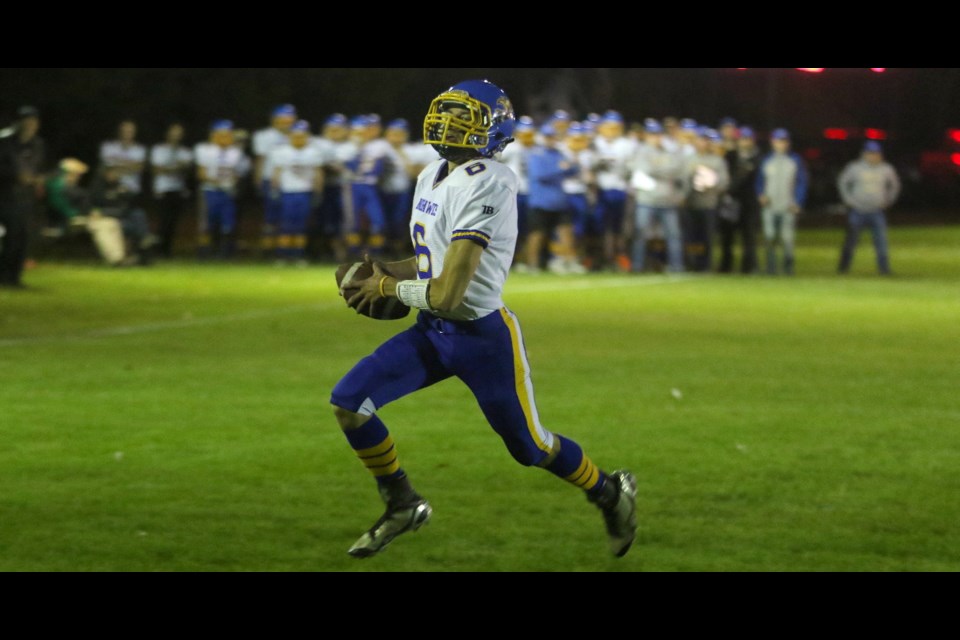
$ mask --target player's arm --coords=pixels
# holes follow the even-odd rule
[[[425,286],[426,296],[430,309],[438,311],[451,311],[461,304],[467,288],[477,269],[483,250],[482,246],[470,241],[458,241],[451,243],[445,257],[443,270],[440,276],[426,281],[417,281]],[[348,301],[348,305],[360,311],[370,306],[380,297],[399,297],[397,289],[400,281],[416,279],[416,258],[391,264],[373,263],[374,271],[373,275],[361,283],[360,291]]]

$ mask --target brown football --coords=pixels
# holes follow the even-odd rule
[[[372,276],[374,267],[368,262],[342,263],[338,268],[335,275],[338,289],[346,302],[360,290],[356,287],[341,288],[343,283],[360,282]],[[395,297],[390,297],[379,300],[373,304],[372,308],[364,309],[360,314],[378,320],[392,320],[404,318],[410,313],[410,308]]]

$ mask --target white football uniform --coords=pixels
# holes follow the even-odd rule
[[[239,147],[231,146],[225,148],[215,144],[206,143],[197,145],[195,152],[197,166],[205,169],[207,178],[202,185],[203,190],[219,190],[234,194],[236,187],[237,181],[249,171],[249,160]]]
[[[319,152],[323,166],[329,164],[335,161],[336,155],[336,143],[324,137],[311,137],[308,145],[314,148]]]
[[[408,192],[412,186],[413,180],[408,172],[410,167],[422,167],[437,159],[436,150],[430,145],[419,143],[407,143],[397,148],[391,147],[393,164],[389,167],[389,171],[383,183],[383,192],[392,194]]]
[[[526,167],[527,157],[530,151],[536,148],[535,146],[526,147],[522,144],[517,142],[507,146],[501,154],[500,161],[512,169],[517,176],[519,181],[519,194],[526,195],[529,193],[529,180]]]
[[[576,175],[565,178],[562,183],[562,188],[565,194],[584,194],[588,192],[587,177],[588,173],[595,162],[594,153],[590,149],[586,149],[576,152],[572,151],[566,147],[562,147],[561,150],[570,161],[579,165],[581,171]]]
[[[269,180],[273,169],[269,157],[270,151],[274,148],[288,144],[289,139],[288,135],[273,127],[270,127],[259,130],[254,133],[252,141],[253,154],[257,157],[263,157],[264,161],[262,171],[262,180]]]
[[[317,169],[322,166],[322,159],[320,150],[310,145],[298,149],[289,144],[272,149],[268,157],[271,165],[275,170],[280,169],[280,192],[285,193],[299,193],[312,192],[314,188],[314,177]]]
[[[596,170],[596,179],[599,188],[603,190],[613,190],[626,191],[629,172],[628,163],[635,153],[636,143],[627,137],[622,137],[611,140],[598,136],[594,141],[598,166]]]
[[[151,149],[150,158],[151,167],[160,167],[167,168],[174,167],[180,164],[191,163],[193,159],[193,153],[185,147],[172,147],[168,144],[158,144]],[[162,173],[154,172],[153,191],[155,195],[173,192],[181,192],[186,188],[185,172],[171,173]]]
[[[110,167],[130,163],[144,164],[147,156],[147,151],[145,146],[137,144],[125,145],[118,140],[104,142],[100,149],[100,159],[104,166]],[[126,173],[122,176],[120,181],[130,193],[138,194],[142,192],[141,172],[136,173]]]
[[[480,159],[458,166],[448,175],[438,180],[448,164],[442,158],[427,165],[418,177],[413,200],[414,205],[410,226],[420,279],[436,278],[442,273],[445,255],[453,241],[473,241],[484,247],[475,275],[469,284],[462,302],[457,308],[448,313],[434,312],[437,316],[452,320],[476,320],[503,308],[502,291],[512,263],[518,234],[517,194],[518,178],[510,168],[496,160]]]

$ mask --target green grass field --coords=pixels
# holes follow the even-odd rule
[[[352,560],[345,550],[382,512],[373,483],[338,432],[328,404],[329,392],[342,373],[407,322],[379,323],[353,315],[335,294],[332,266],[282,270],[271,266],[174,263],[138,270],[114,270],[87,264],[43,264],[26,275],[32,291],[0,293],[0,571],[959,571],[960,553],[960,228],[893,228],[893,279],[875,277],[866,237],[850,277],[835,276],[839,230],[802,231],[796,278],[619,276],[511,277],[505,299],[523,323],[541,417],[546,427],[577,439],[602,468],[631,468],[639,478],[639,537],[628,557],[610,558],[600,515],[575,489],[542,471],[515,465],[463,386],[455,379],[401,400],[380,412],[398,442],[402,464],[436,511],[430,525],[369,560]]]

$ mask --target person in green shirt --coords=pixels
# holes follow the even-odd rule
[[[84,163],[71,157],[61,161],[58,172],[46,181],[46,197],[50,227],[46,235],[53,237],[61,237],[71,230],[84,230],[90,233],[101,256],[108,264],[118,266],[130,263],[127,254],[121,224],[116,218],[104,215],[97,209],[91,209],[90,198],[86,190],[79,186],[80,181],[90,168]]]

